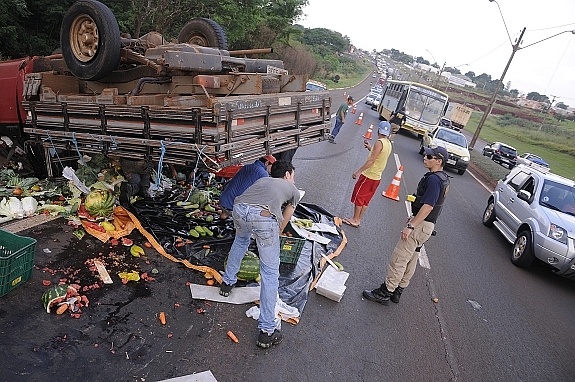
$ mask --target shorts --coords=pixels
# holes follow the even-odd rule
[[[375,193],[380,183],[380,180],[375,180],[368,178],[361,173],[356,183],[351,197],[351,201],[354,205],[359,206],[367,206]]]

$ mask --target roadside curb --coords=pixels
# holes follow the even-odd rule
[[[487,184],[489,184],[493,189],[497,186],[497,181],[493,179],[486,173],[480,168],[473,163],[471,161],[468,166],[468,168],[473,174],[479,178]]]

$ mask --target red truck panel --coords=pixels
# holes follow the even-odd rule
[[[14,125],[18,124],[25,119],[25,112],[21,102],[22,98],[24,78],[26,73],[32,72],[33,68],[33,60],[28,58],[5,61],[0,62],[0,125]],[[22,71],[20,68],[23,66]]]

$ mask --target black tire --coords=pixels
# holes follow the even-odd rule
[[[63,57],[68,68],[73,75],[83,80],[98,80],[105,77],[118,68],[120,61],[120,32],[116,18],[108,7],[96,0],[80,0],[72,5],[63,18],[60,31],[60,41]]]
[[[515,265],[519,267],[525,268],[531,265],[535,258],[533,252],[532,243],[532,239],[530,231],[526,230],[521,232],[517,237],[513,246],[511,256],[511,262]]]
[[[424,154],[424,150],[423,143],[422,140],[420,143],[419,154],[422,155]]]
[[[463,175],[464,174],[466,170],[464,169],[460,169],[457,171],[459,175]]]
[[[494,226],[494,222],[496,218],[496,216],[494,208],[494,201],[490,200],[485,210],[483,215],[482,222],[485,226],[490,227],[490,228]]]
[[[186,43],[190,44],[216,48],[223,50],[228,50],[228,46],[226,34],[218,23],[210,19],[204,18],[194,18],[185,25],[181,30],[178,37],[178,43]]]

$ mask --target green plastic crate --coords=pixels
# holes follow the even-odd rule
[[[31,238],[19,236],[6,231],[0,230],[0,297],[2,297],[22,283],[30,279],[32,272],[34,258],[37,240]]]
[[[284,230],[284,234],[289,232],[292,236],[280,236],[280,262],[283,263],[293,264],[297,264],[298,261],[306,241],[306,239],[299,236],[291,226],[291,222],[289,222]]]

